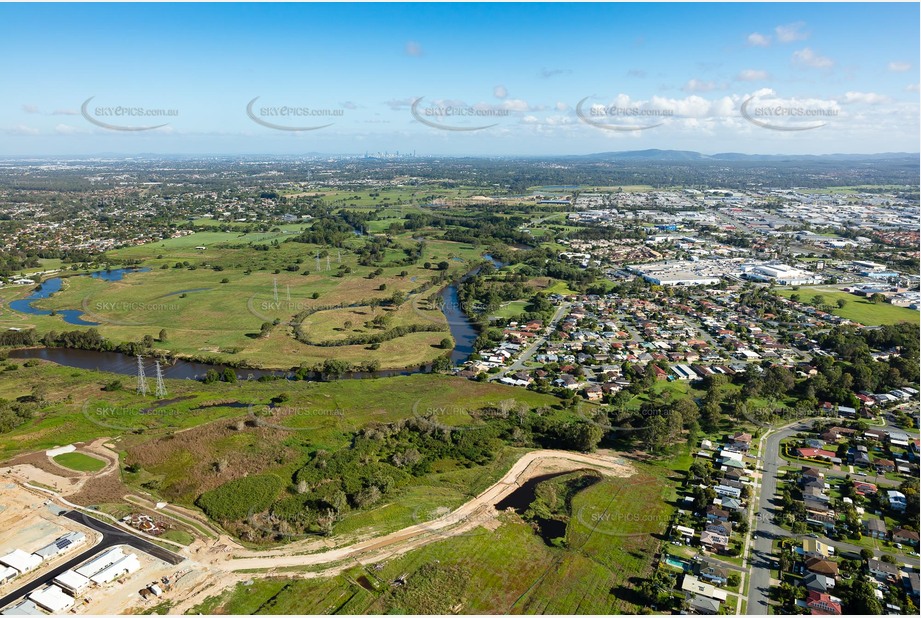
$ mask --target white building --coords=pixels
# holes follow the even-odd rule
[[[126,555],[120,560],[107,567],[90,577],[91,581],[97,584],[103,584],[108,583],[124,575],[134,573],[140,569],[140,563],[136,554],[132,553]]]
[[[104,552],[78,568],[73,570],[79,574],[89,578],[122,559],[124,555],[121,547],[114,547]]]
[[[50,544],[35,551],[34,554],[40,556],[43,560],[47,560],[57,555],[65,553],[83,544],[86,540],[86,535],[78,531],[74,531],[63,535]]]
[[[36,604],[54,614],[61,614],[70,608],[75,604],[74,598],[66,593],[59,587],[55,585],[51,585],[46,588],[32,593],[27,597]]]
[[[30,600],[26,599],[15,605],[1,611],[0,610],[0,615],[10,616],[17,615],[25,615],[44,616],[46,615],[35,603]]]
[[[72,570],[68,570],[53,579],[53,583],[58,585],[63,589],[74,595],[82,591],[88,586],[90,582],[89,578],[79,574]]]
[[[747,270],[746,274],[748,278],[760,281],[772,282],[782,285],[807,285],[820,282],[819,278],[808,272],[780,263],[770,263],[754,266]]]
[[[19,572],[15,569],[11,567],[5,566],[0,566],[0,585],[5,583],[18,576]]]
[[[40,556],[28,553],[20,549],[17,549],[12,552],[4,556],[0,557],[0,563],[16,570],[21,574],[27,573],[40,565],[43,560]]]

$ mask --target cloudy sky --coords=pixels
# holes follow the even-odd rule
[[[919,151],[919,5],[915,3],[715,4],[617,4],[368,4],[308,5],[198,4],[0,5],[0,155],[187,154],[260,154],[412,152],[422,155],[551,155],[654,148],[723,152],[812,154]]]

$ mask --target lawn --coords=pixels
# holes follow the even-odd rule
[[[106,466],[106,461],[77,452],[71,452],[58,455],[53,457],[54,461],[60,465],[70,469],[82,472],[97,472]]]
[[[790,288],[778,289],[777,293],[788,298],[793,294],[799,294],[801,302],[809,303],[816,294],[824,297],[826,303],[833,307],[832,314],[852,320],[871,327],[886,324],[894,324],[903,321],[918,324],[921,320],[921,312],[904,307],[899,307],[886,303],[874,304],[864,298],[828,286],[802,287],[796,290]],[[839,308],[835,305],[840,298],[846,301],[844,308]]]

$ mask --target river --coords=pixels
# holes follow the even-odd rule
[[[26,359],[36,358],[75,368],[104,371],[124,375],[137,375],[137,358],[120,353],[64,348],[29,348],[9,351],[9,358]],[[457,284],[451,284],[440,293],[444,301],[442,310],[446,317],[455,346],[451,353],[452,363],[456,365],[467,359],[473,353],[473,344],[479,334],[477,327],[460,309],[457,299]],[[171,379],[202,379],[211,368],[223,373],[227,366],[175,359],[161,364],[164,377]],[[43,283],[41,288],[27,298],[9,304],[12,309],[35,315],[50,315],[50,311],[43,310],[30,306],[33,301],[44,298],[61,289],[61,278],[54,278]],[[382,370],[371,372],[351,372],[344,374],[343,378],[360,379],[414,374],[429,371],[428,367]],[[233,368],[240,380],[265,377],[292,378],[291,374],[284,370]],[[142,272],[150,269],[120,269],[108,271],[102,271],[89,275],[109,281],[117,281],[129,272]],[[83,326],[94,326],[97,324],[80,319],[81,310],[57,310],[57,315],[64,315],[67,323]],[[151,376],[154,368],[152,358],[145,361],[145,372]],[[488,254],[483,257],[499,269],[503,264]],[[473,276],[478,272],[478,267],[463,277],[461,281]],[[23,303],[18,307],[13,307],[14,303]]]

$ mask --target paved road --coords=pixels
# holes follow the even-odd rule
[[[781,507],[775,503],[774,497],[778,487],[779,468],[789,463],[780,456],[780,441],[810,428],[812,421],[802,421],[772,433],[765,438],[762,453],[763,470],[761,480],[761,489],[758,500],[758,515],[754,519],[752,544],[750,558],[751,570],[748,613],[755,615],[768,615],[768,594],[770,587],[770,568],[775,559],[771,557],[772,541],[779,538],[804,537],[808,535],[794,535],[789,531],[777,526],[774,522],[782,513]],[[819,535],[825,543],[834,547],[838,552],[847,551],[859,553],[863,547],[842,541],[838,541]],[[911,564],[915,569],[919,568],[918,557],[909,560],[903,556],[898,556],[903,563]],[[829,476],[844,477],[846,473],[833,473],[823,470]],[[880,484],[884,484],[885,479],[880,479]],[[881,552],[873,552],[877,555]]]
[[[98,520],[78,511],[67,511],[62,516],[102,533],[102,538],[100,542],[10,593],[0,598],[0,608],[4,608],[48,583],[64,572],[75,567],[111,547],[119,545],[127,545],[156,557],[170,564],[177,564],[185,559],[181,556],[125,531]]]
[[[524,368],[524,363],[534,355],[541,345],[545,343],[549,334],[553,332],[558,322],[573,303],[565,302],[560,305],[545,330],[543,334],[536,338],[525,350],[521,352],[513,363],[499,372],[491,376],[489,380],[497,380],[504,376],[508,373],[517,371]]]

